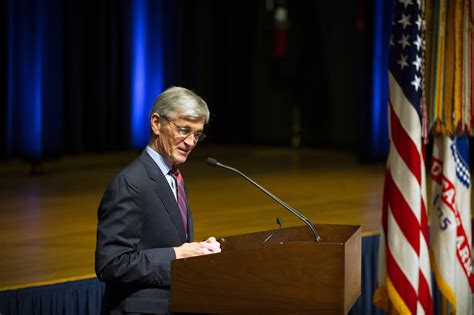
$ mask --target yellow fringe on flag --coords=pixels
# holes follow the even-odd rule
[[[379,287],[374,294],[373,299],[373,304],[379,307],[390,314],[395,315],[399,314],[402,315],[411,315],[410,311],[402,299],[393,285],[389,277],[385,277],[385,282],[386,286]]]
[[[378,287],[375,292],[372,300],[373,304],[384,310],[386,312],[388,312],[389,306],[389,301],[386,286],[381,286],[383,287]]]
[[[401,297],[400,296],[393,285],[389,278],[387,276],[386,282],[387,290],[389,298],[393,306],[397,312],[398,314],[405,315],[411,315],[411,313]]]
[[[452,288],[446,283],[441,274],[433,253],[431,249],[430,250],[430,260],[433,273],[434,272],[437,285],[440,291],[443,298],[446,299],[449,304],[453,307],[454,313],[456,312],[456,296]],[[445,309],[445,307],[442,308]]]

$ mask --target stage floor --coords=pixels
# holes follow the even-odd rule
[[[297,218],[238,175],[221,168],[206,165],[206,157],[211,156],[223,163],[238,168],[291,206],[304,214],[314,223],[361,224],[365,233],[372,233],[380,230],[380,221],[384,172],[385,164],[359,164],[351,153],[337,151],[264,147],[227,147],[203,146],[196,149],[187,162],[181,169],[189,191],[189,199],[195,221],[195,236],[197,240],[212,236],[224,236],[277,228],[275,218],[280,217],[285,227],[303,224]],[[1,204],[0,231],[0,245],[3,251],[3,257],[0,261],[0,290],[5,290],[94,277],[94,259],[97,206],[108,183],[114,175],[137,156],[140,152],[118,152],[114,153],[65,156],[53,161],[45,162],[41,175],[29,175],[30,167],[25,161],[0,162],[0,200]]]

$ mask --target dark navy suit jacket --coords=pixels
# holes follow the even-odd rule
[[[188,205],[188,230],[186,235],[176,200],[165,177],[155,162],[144,149],[141,155],[121,172],[115,176],[105,192],[98,210],[97,243],[95,257],[95,268],[98,278],[106,284],[103,306],[103,313],[121,314],[125,312],[162,313],[169,313],[170,283],[170,261],[176,258],[173,248],[187,242],[193,241],[193,221]]]

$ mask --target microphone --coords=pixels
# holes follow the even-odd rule
[[[276,234],[280,231],[281,231],[282,225],[282,221],[278,216],[276,219],[276,222],[279,226],[279,228],[268,235],[264,241],[263,240],[262,245],[264,245]]]
[[[232,167],[220,163],[215,159],[210,157],[207,159],[207,163],[212,166],[218,166],[237,173],[253,184],[255,186],[265,193],[270,197],[281,205],[305,223],[311,230],[314,236],[316,242],[320,242],[320,237],[316,229],[312,223],[303,215],[281,200],[275,196],[263,187],[247,176],[240,171]]]

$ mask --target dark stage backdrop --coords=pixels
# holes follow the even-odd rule
[[[155,97],[168,86],[175,85],[184,86],[197,92],[207,101],[212,113],[210,124],[207,128],[207,143],[296,146],[345,149],[357,152],[362,158],[385,157],[388,140],[383,140],[378,151],[374,151],[370,134],[375,130],[384,137],[386,133],[386,121],[383,115],[374,123],[372,82],[374,26],[373,15],[380,0],[336,1],[219,1],[109,0],[95,1],[73,0],[8,0],[1,3],[1,51],[0,158],[23,158],[34,161],[72,153],[142,148],[147,143],[148,131],[147,116]],[[275,12],[280,6],[288,12],[286,22],[275,23]],[[277,52],[275,38],[276,31],[284,34],[280,39]],[[383,98],[377,105],[387,106]],[[380,36],[377,41],[387,40]]]

